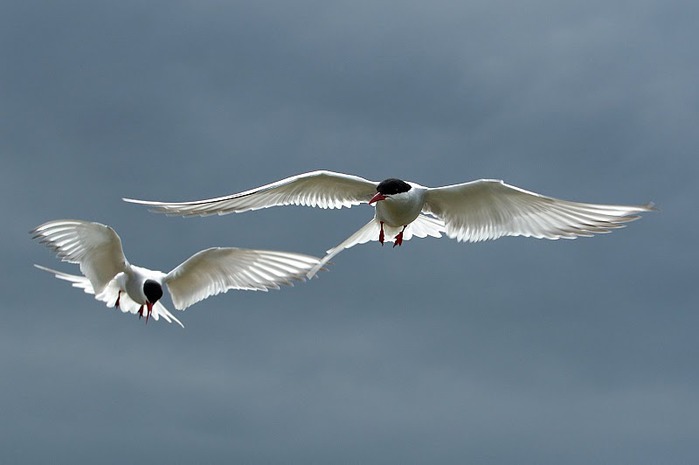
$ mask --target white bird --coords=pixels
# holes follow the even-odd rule
[[[503,180],[486,179],[429,189],[416,183],[392,178],[377,183],[357,176],[321,170],[294,176],[250,190],[222,197],[188,202],[164,202],[124,199],[125,201],[149,206],[154,211],[171,215],[194,216],[235,213],[282,205],[300,205],[324,208],[342,208],[364,203],[375,204],[375,216],[371,221],[337,246],[328,250],[326,256],[307,274],[309,278],[340,251],[373,240],[393,242],[395,246],[412,237],[440,237],[443,232],[458,241],[474,242],[499,238],[505,236],[521,236],[550,239],[571,238],[609,232],[639,218],[638,213],[654,210],[652,203],[640,206],[609,205],[573,202],[545,196],[506,184]]]
[[[32,230],[33,237],[54,250],[62,261],[79,264],[83,276],[68,274],[41,266],[35,266],[71,283],[97,299],[124,312],[144,316],[144,305],[146,309],[146,322],[151,315],[156,321],[161,317],[168,322],[174,321],[183,326],[160,302],[164,286],[168,287],[175,309],[182,310],[210,296],[226,292],[231,289],[266,291],[270,289],[278,289],[280,284],[292,285],[293,280],[303,280],[305,273],[319,265],[319,258],[306,255],[284,252],[235,248],[210,248],[196,253],[167,274],[130,264],[124,255],[120,238],[111,227],[99,223],[76,220],[57,220],[45,223]]]

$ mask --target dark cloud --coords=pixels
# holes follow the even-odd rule
[[[6,2],[0,8],[1,193],[5,199],[5,244],[0,250],[5,278],[0,285],[5,304],[0,339],[2,461],[10,463],[240,462],[245,463],[689,463],[697,454],[697,369],[694,237],[698,135],[695,5],[648,0],[631,7],[623,2],[298,2]],[[661,210],[608,236],[555,242],[510,238],[475,245],[430,239],[413,239],[398,250],[367,243],[340,254],[318,280],[267,293],[232,292],[206,300],[180,315],[186,329],[127,317],[32,267],[33,262],[76,272],[29,238],[27,231],[46,220],[71,217],[108,223],[120,233],[131,262],[167,271],[198,250],[214,245],[270,248],[320,254],[363,225],[374,212],[367,206],[337,212],[288,207],[206,219],[166,218],[120,201],[121,196],[178,201],[227,194],[321,167],[379,180],[399,176],[431,187],[490,176],[546,194],[583,201],[638,204],[654,200]]]

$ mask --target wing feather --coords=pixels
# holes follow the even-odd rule
[[[193,304],[206,298],[233,289],[266,291],[270,289],[277,289],[282,285],[292,285],[294,280],[303,280],[305,273],[319,263],[318,258],[307,255],[285,252],[233,248],[210,248],[195,254],[169,273],[164,280],[167,285],[176,309],[183,310]]]
[[[81,272],[87,277],[95,293],[99,294],[108,283],[119,273],[125,270],[127,263],[119,236],[111,227],[99,223],[77,220],[58,220],[45,223],[32,230],[33,237],[53,250],[64,261],[79,264]]]
[[[469,241],[473,242],[494,239],[504,236],[521,236],[550,239],[571,238],[609,232],[639,218],[639,213],[654,210],[653,204],[635,206],[580,203],[552,198],[509,185],[500,180],[483,179],[476,181],[427,190],[424,212],[440,217],[445,223],[447,235],[460,241]]]
[[[324,170],[320,170],[294,176],[256,188],[242,192],[221,197],[187,202],[163,202],[139,200],[124,198],[125,201],[149,206],[152,211],[173,215],[188,216],[204,216],[216,214],[221,215],[231,213],[237,213],[276,206],[291,205],[309,206],[330,209],[349,207],[363,203],[367,203],[375,192],[378,183],[356,176]]]

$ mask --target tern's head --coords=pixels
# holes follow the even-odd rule
[[[149,303],[154,304],[161,298],[163,294],[163,290],[161,285],[157,282],[153,280],[149,279],[144,282],[143,289],[145,295]]]
[[[411,185],[399,179],[389,178],[379,183],[377,187],[377,194],[368,202],[371,204],[389,198],[394,195],[407,192],[411,189]]]

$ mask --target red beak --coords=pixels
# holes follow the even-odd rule
[[[386,199],[386,196],[380,193],[375,194],[372,198],[368,203],[371,204]]]

